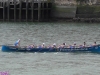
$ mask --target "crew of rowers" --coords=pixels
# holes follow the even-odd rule
[[[55,42],[53,45],[47,46],[46,46],[44,42],[42,45],[36,46],[32,44],[26,47],[29,48],[81,48],[86,47],[91,47],[96,45],[96,42],[93,43],[95,44],[88,46],[86,44],[86,42],[84,42],[83,45],[81,45],[77,46],[75,42],[73,45],[71,45],[67,46],[66,43],[60,44],[62,45],[57,46]]]

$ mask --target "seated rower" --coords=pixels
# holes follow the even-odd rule
[[[30,44],[32,45],[30,45],[26,47],[31,49],[34,48],[34,45]]]
[[[44,43],[40,46],[43,48],[45,48],[45,43]]]
[[[39,46],[36,47],[38,48],[42,48],[40,44]]]
[[[59,45],[59,48],[64,48],[66,44],[67,43],[62,43],[64,44]]]
[[[74,41],[73,48],[76,48],[76,43]]]
[[[20,45],[20,40],[20,39],[18,40],[13,44],[17,47],[21,46]]]
[[[83,48],[83,46],[81,45],[79,45],[79,48]]]
[[[66,43],[64,43],[59,47],[64,48],[66,48],[66,46],[67,48]]]
[[[54,48],[58,48],[56,46],[56,43],[54,43],[52,47]]]
[[[73,48],[73,46],[71,45],[69,45],[69,48]]]
[[[93,46],[96,46],[96,42],[94,42]]]
[[[83,47],[86,47],[86,42],[84,42]]]

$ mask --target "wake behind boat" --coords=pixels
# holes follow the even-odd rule
[[[70,48],[60,48],[62,47],[57,48],[51,47],[45,48],[39,47],[29,48],[25,46],[21,47],[17,47],[12,45],[2,45],[2,49],[0,49],[4,52],[94,52],[99,53],[100,51],[100,45],[97,45],[89,47],[84,47],[74,48],[76,47]]]

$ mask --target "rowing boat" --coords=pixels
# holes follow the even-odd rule
[[[53,47],[47,48],[32,48],[22,47],[18,47],[11,45],[2,45],[2,49],[0,49],[4,52],[100,52],[100,45],[97,45],[89,47],[73,48],[51,48]]]

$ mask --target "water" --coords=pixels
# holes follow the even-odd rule
[[[0,72],[4,72],[8,71],[10,75],[99,75],[100,73],[100,54],[90,53],[62,53],[58,52],[54,53],[24,53],[16,52],[14,53],[0,52]],[[97,43],[100,43],[100,24],[93,23],[56,23],[58,22],[52,23],[6,23],[8,22],[4,23],[1,22],[0,25],[0,45],[5,44],[13,44],[16,40],[21,39],[21,45],[25,45],[34,44],[38,45],[43,43],[43,41],[46,45],[50,45],[54,43],[57,43],[57,45],[61,44],[64,42],[68,43],[66,44],[68,45],[72,44],[76,41],[77,45],[83,44],[84,41],[88,43],[86,44],[93,44],[94,41],[97,41]]]

